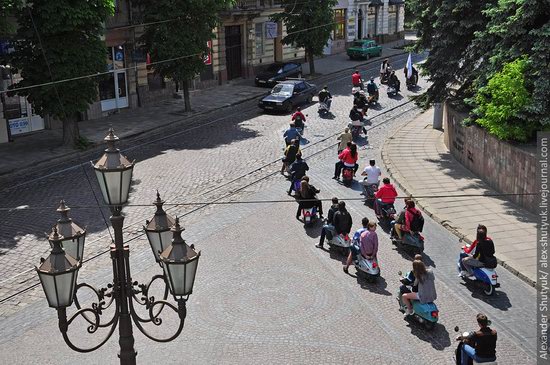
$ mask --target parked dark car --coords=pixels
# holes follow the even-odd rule
[[[258,86],[272,87],[277,84],[277,82],[286,80],[286,79],[291,77],[298,78],[302,77],[302,68],[300,64],[296,63],[274,63],[265,70],[256,76],[255,81],[255,85]]]
[[[317,94],[317,87],[313,84],[307,82],[303,80],[287,80],[276,84],[268,95],[262,98],[259,102],[258,106],[264,110],[277,110],[291,112],[298,105],[306,103],[311,103],[313,96]]]

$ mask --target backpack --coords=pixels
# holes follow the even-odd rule
[[[424,219],[421,213],[419,212],[415,214],[410,224],[410,230],[414,232],[422,232],[422,231],[424,224]]]

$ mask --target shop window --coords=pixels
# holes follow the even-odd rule
[[[368,16],[367,14],[368,20],[368,27],[367,31],[371,37],[372,37],[378,33],[377,28],[377,11],[376,7],[372,6],[369,6],[368,11]]]
[[[263,31],[264,27],[264,23],[256,23],[255,26],[255,44],[256,56],[262,56],[264,53],[264,33]]]
[[[346,22],[345,9],[336,9],[335,12],[335,33],[334,31],[335,37],[333,37],[337,40],[345,39],[346,35]]]
[[[392,34],[397,32],[397,6],[395,5],[390,5],[389,7],[388,20],[388,34]]]

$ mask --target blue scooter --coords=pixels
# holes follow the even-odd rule
[[[437,307],[434,302],[426,303],[422,303],[417,300],[412,300],[413,310],[414,312],[412,316],[416,321],[424,325],[427,330],[432,330],[435,326],[438,321],[439,315],[439,311]],[[412,272],[408,272],[406,276],[401,278],[400,280],[403,285],[407,287],[412,286],[414,282],[414,277]],[[397,293],[397,299],[400,307],[399,310],[404,314],[406,307],[402,300],[403,290],[400,289]],[[402,276],[402,272],[399,271],[398,275]]]
[[[474,280],[482,284],[483,286],[483,293],[488,296],[494,295],[495,289],[500,287],[500,285],[497,281],[498,276],[494,268],[481,267],[479,268],[474,268],[473,272],[475,280],[471,278],[465,275],[461,275],[462,279],[470,282]],[[461,260],[469,255],[464,252],[464,248],[468,246],[463,246],[457,262],[457,266],[459,273],[463,273],[464,268],[461,264]],[[463,242],[460,239],[459,243]]]

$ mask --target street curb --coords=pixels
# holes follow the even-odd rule
[[[13,169],[1,174],[0,175],[0,184],[4,183],[3,181],[22,175],[32,169],[44,169],[55,166],[54,165],[68,162],[74,159],[79,159],[80,154],[84,154],[96,152],[101,152],[103,148],[103,142],[93,142],[86,150],[80,151],[76,150],[64,155],[52,157],[48,159],[38,162],[37,164],[19,169]],[[215,109],[194,113],[183,118],[173,120],[161,125],[157,125],[151,128],[145,129],[123,137],[125,143],[130,142],[137,137],[175,124],[179,122],[183,122],[190,119],[210,114],[210,113],[241,104],[257,98],[260,95],[255,95],[223,106]],[[84,162],[79,160],[79,164]]]
[[[413,198],[418,206],[431,218],[439,224],[444,227],[453,234],[457,236],[470,245],[473,242],[456,229],[448,224],[446,224],[447,220],[444,220],[430,212],[427,208],[414,199],[414,195],[407,189],[403,185],[400,181],[405,180],[397,171],[393,172],[393,165],[387,154],[386,148],[389,140],[393,139],[396,134],[402,129],[414,121],[419,116],[417,116],[408,122],[400,127],[389,137],[384,141],[381,152],[383,162],[387,170],[389,175],[393,180],[405,193]],[[523,274],[515,268],[497,257],[497,263],[529,285],[535,288],[541,288],[535,281]]]

